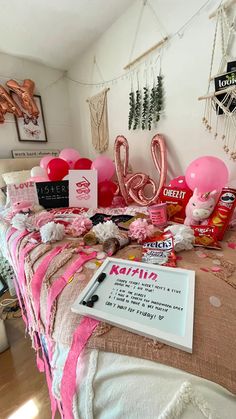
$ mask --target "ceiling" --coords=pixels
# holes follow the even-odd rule
[[[34,60],[52,67],[67,70],[82,51],[95,41],[102,33],[108,29],[111,25],[135,0],[0,0],[0,52]]]

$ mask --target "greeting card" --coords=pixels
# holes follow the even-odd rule
[[[70,170],[69,173],[69,207],[80,207],[93,208],[97,208],[97,170]]]

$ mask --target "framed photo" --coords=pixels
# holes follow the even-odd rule
[[[25,111],[23,111],[24,117],[19,118],[15,117],[16,125],[17,132],[19,141],[36,142],[47,142],[47,137],[45,124],[42,103],[41,96],[35,94],[34,97],[35,101],[39,110],[39,114],[38,118],[32,117]],[[22,108],[19,102],[18,98],[16,94],[12,92],[11,94],[14,99],[19,105]]]

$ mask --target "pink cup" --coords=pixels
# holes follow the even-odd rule
[[[166,203],[160,203],[162,204],[157,204],[149,207],[148,209],[150,218],[153,225],[159,227],[164,227],[167,223],[167,207]]]

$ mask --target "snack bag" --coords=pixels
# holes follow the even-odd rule
[[[213,212],[209,220],[208,225],[218,227],[217,238],[218,240],[222,240],[225,232],[228,226],[234,211],[236,204],[236,189],[230,188],[223,188],[221,194]]]
[[[218,242],[217,236],[218,232],[218,228],[213,226],[201,225],[197,226],[191,226],[194,232],[195,239],[194,244],[195,247],[200,246],[213,249],[221,249],[221,247],[219,243]]]
[[[176,257],[174,249],[174,242],[173,237],[171,233],[167,231],[168,232],[158,234],[152,237],[147,239],[143,242],[142,249],[142,262],[157,264],[159,265],[172,267],[176,267]]]
[[[192,191],[187,189],[175,188],[164,186],[161,190],[159,197],[160,202],[167,203],[167,212],[169,221],[177,223],[184,223],[185,217],[185,209],[187,204],[193,193]]]

